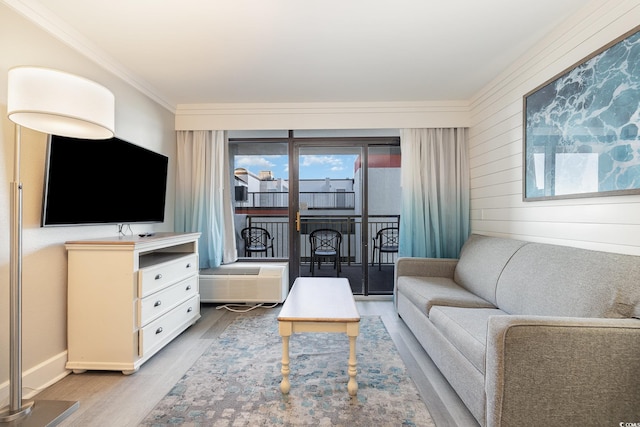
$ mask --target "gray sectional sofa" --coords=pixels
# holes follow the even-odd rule
[[[478,422],[484,426],[617,426],[621,423],[640,423],[640,257],[477,235],[472,235],[463,247],[459,259],[399,258],[396,263],[395,300],[398,313]]]

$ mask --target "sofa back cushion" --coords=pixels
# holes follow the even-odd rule
[[[619,318],[640,317],[640,257],[602,252],[547,244],[531,243],[524,246],[511,258],[500,277],[497,288],[497,307],[511,314],[586,317],[596,317]]]
[[[496,286],[503,269],[509,260],[526,242],[515,240],[473,234],[465,243],[462,249],[454,275],[455,282],[475,294],[496,305]]]

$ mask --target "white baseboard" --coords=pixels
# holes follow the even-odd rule
[[[67,350],[56,355],[28,370],[23,372],[22,382],[23,394],[23,399],[31,399],[41,391],[46,388],[59,381],[70,373],[70,370],[65,369],[65,365],[67,361]],[[9,380],[0,384],[0,408],[6,407],[9,403]]]

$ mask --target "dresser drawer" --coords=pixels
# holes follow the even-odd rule
[[[198,293],[198,276],[192,276],[142,299],[138,299],[138,315],[139,313],[138,325],[143,326],[162,315],[183,301]]]
[[[138,274],[138,296],[143,297],[158,291],[171,284],[195,274],[198,272],[198,257],[195,253],[166,262],[140,269]]]
[[[200,307],[199,296],[197,293],[193,297],[172,309],[164,315],[140,329],[139,334],[139,356],[144,357],[153,353],[163,346],[180,332],[200,317],[199,312]]]

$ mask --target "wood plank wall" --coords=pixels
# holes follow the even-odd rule
[[[470,154],[471,184],[471,228],[474,233],[506,237],[607,251],[640,255],[640,196],[618,196],[530,202],[522,202],[522,111],[523,95],[633,28],[640,23],[640,0],[596,0],[589,3],[576,15],[555,30],[486,87],[471,102]]]

